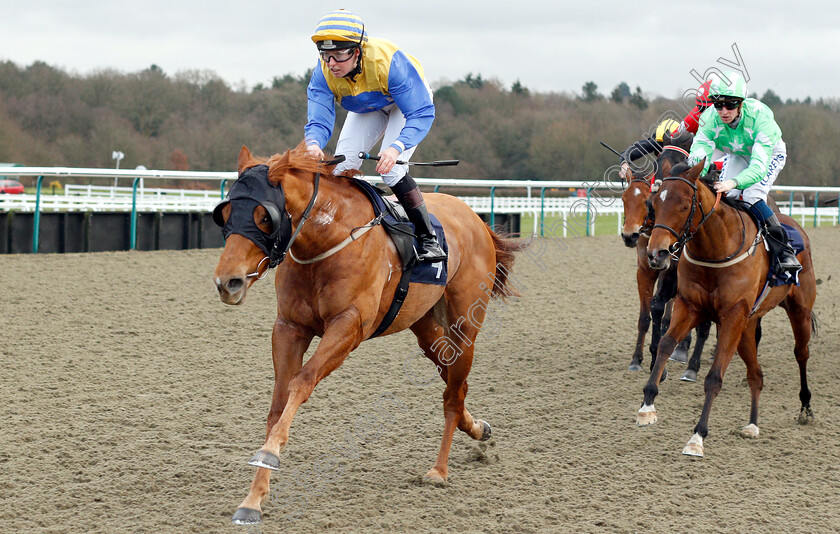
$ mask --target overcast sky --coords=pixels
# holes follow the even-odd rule
[[[732,45],[736,44],[749,76],[749,90],[762,95],[769,87],[783,98],[840,97],[840,2],[823,0],[805,2],[751,1],[652,2],[608,0],[567,2],[554,0],[512,1],[421,0],[412,2],[362,0],[325,2],[278,0],[185,2],[178,0],[66,1],[0,0],[0,58],[25,66],[39,60],[82,76],[103,68],[133,73],[155,64],[171,75],[184,70],[211,70],[235,88],[269,85],[273,77],[289,73],[300,75],[315,64],[318,56],[309,38],[319,17],[337,8],[349,9],[362,17],[370,35],[388,38],[419,59],[432,86],[461,79],[469,72],[498,80],[508,87],[517,80],[534,91],[579,93],[583,83],[593,80],[606,95],[622,80],[650,94],[674,97],[697,84],[689,71],[701,73],[719,65],[719,57],[735,61]]]

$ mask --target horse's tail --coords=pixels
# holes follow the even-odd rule
[[[530,246],[530,241],[519,243],[501,236],[492,230],[488,224],[486,226],[494,245],[496,258],[496,268],[492,296],[504,299],[510,296],[520,297],[521,294],[518,288],[511,283],[510,276],[515,259],[514,253]]]

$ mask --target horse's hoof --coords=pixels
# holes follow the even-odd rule
[[[479,421],[482,425],[483,432],[481,437],[478,439],[481,441],[485,441],[489,440],[492,436],[492,429],[490,425],[485,421],[481,420]]]
[[[629,366],[628,370],[631,371],[638,371],[642,370],[642,365],[641,367],[640,362],[635,361],[634,359]]]
[[[759,429],[756,425],[751,423],[740,430],[740,436],[746,438],[757,438],[759,435]]]
[[[672,353],[669,359],[681,363],[687,363],[688,359],[687,358],[687,351],[677,346]]]
[[[278,470],[279,466],[279,457],[267,451],[259,450],[248,463],[253,466],[265,468],[273,470]]]
[[[238,508],[232,518],[233,524],[240,525],[253,525],[261,522],[261,511],[249,508]]]
[[[423,478],[425,482],[435,485],[444,485],[446,482],[446,477],[439,473],[436,468],[432,468],[425,474]]]
[[[640,409],[638,413],[636,422],[637,426],[648,426],[656,423],[658,419],[656,411],[654,405],[647,406],[643,405]]]
[[[696,382],[697,380],[697,372],[693,370],[689,369],[687,369],[683,374],[680,379],[680,380],[690,382]]]
[[[814,423],[814,417],[812,412],[809,406],[802,406],[798,419],[798,424],[802,425],[806,425]]]
[[[692,456],[699,457],[703,457],[703,438],[699,434],[695,433],[683,449],[682,454]]]

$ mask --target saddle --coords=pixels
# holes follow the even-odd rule
[[[765,226],[750,209],[750,204],[741,200],[733,200],[724,196],[721,200],[729,205],[745,213],[752,219],[763,238],[765,248],[768,252],[770,267],[767,280],[770,287],[790,284],[799,285],[798,275],[799,271],[793,272],[784,270],[780,267],[779,256],[785,246],[789,244],[797,255],[805,249],[802,234],[794,227],[781,222],[782,233],[778,228]]]
[[[349,178],[353,184],[363,191],[373,207],[375,215],[394,243],[402,263],[402,274],[392,303],[382,321],[370,338],[377,337],[389,327],[398,313],[407,295],[410,283],[421,283],[445,286],[448,278],[448,247],[443,228],[439,220],[431,212],[429,216],[439,243],[447,255],[447,260],[431,263],[422,263],[417,260],[417,251],[419,244],[415,236],[414,226],[409,220],[403,207],[397,202],[388,198],[385,191],[361,179]]]

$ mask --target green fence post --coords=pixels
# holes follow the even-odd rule
[[[819,193],[818,190],[815,194],[814,215],[814,227],[816,228],[817,227],[818,207],[818,203]]]
[[[789,216],[792,217],[792,209],[794,198],[794,191],[792,191],[790,192],[789,203]]]
[[[439,191],[440,185],[438,185],[440,184],[436,185],[433,192],[436,193]]]
[[[221,183],[220,190],[221,199],[224,200],[225,196],[225,190],[227,179],[223,179]]]
[[[132,189],[133,189],[132,198],[132,209],[130,225],[130,250],[136,250],[137,218],[137,186],[141,178],[140,177],[136,177],[133,182]]]
[[[544,235],[544,222],[545,214],[544,216],[545,197],[546,189],[544,186],[541,190],[541,200],[540,223],[540,236],[543,237]]]
[[[36,188],[36,204],[34,216],[32,249],[33,253],[37,253],[39,248],[39,239],[40,219],[41,211],[40,207],[42,182],[44,177],[40,175],[37,179]]]
[[[495,224],[494,201],[495,186],[493,186],[490,190],[491,205],[490,218],[490,225],[492,228]]]
[[[588,188],[586,193],[587,205],[586,203],[587,208],[586,225],[586,236],[590,236],[590,213],[591,193],[592,189]],[[594,230],[593,233],[594,235]]]

